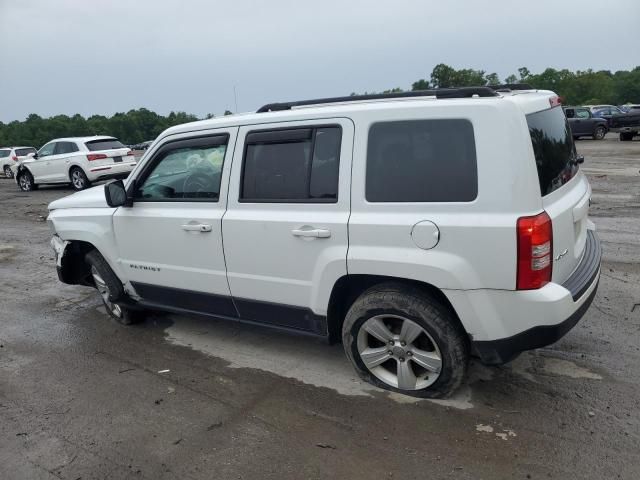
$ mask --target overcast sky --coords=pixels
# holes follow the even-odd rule
[[[209,112],[217,114],[227,109],[235,111],[233,90],[236,85],[239,111],[253,110],[268,102],[341,95],[397,87],[407,88],[418,78],[428,78],[433,66],[442,62],[458,68],[482,69],[505,77],[524,65],[534,72],[549,68],[626,70],[640,64],[640,0],[511,0],[421,0],[316,0],[0,0],[0,121],[23,120],[30,112],[45,116],[60,114],[107,115],[144,106],[165,115],[172,110],[204,115]]]

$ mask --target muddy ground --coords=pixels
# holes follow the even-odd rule
[[[113,323],[104,313],[94,290],[58,283],[45,220],[47,203],[72,192],[67,187],[46,188],[30,193],[20,193],[12,180],[0,179],[0,479],[97,478],[194,479],[395,479],[450,478],[461,479],[544,478],[579,479],[640,478],[640,141],[621,143],[611,134],[603,141],[582,140],[576,144],[587,159],[583,167],[593,186],[592,216],[604,245],[603,272],[596,300],[582,321],[557,345],[524,354],[507,366],[487,368],[473,362],[468,382],[453,399],[434,403],[382,392],[358,381],[338,345],[330,347],[312,339],[223,322],[157,314],[138,326],[127,328]]]

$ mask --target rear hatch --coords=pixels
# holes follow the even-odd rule
[[[556,107],[526,115],[531,136],[544,208],[552,220],[553,230],[553,269],[552,280],[557,283],[563,283],[577,267],[584,253],[586,242],[589,202],[591,191],[587,179],[578,169],[578,157],[569,126],[561,107]]]
[[[135,162],[135,158],[129,148],[124,145],[118,140],[114,138],[103,138],[99,139],[85,141],[85,145],[88,149],[87,158],[97,167],[104,165],[109,165],[121,163],[130,163]]]

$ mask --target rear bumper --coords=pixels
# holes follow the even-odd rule
[[[560,339],[574,327],[585,314],[595,297],[597,290],[598,277],[594,288],[578,309],[565,320],[558,324],[534,327],[511,337],[490,341],[477,341],[472,343],[472,348],[475,354],[480,357],[482,363],[489,365],[497,365],[507,363],[524,351],[543,347],[554,343]]]
[[[127,162],[125,163],[115,163],[96,167],[87,171],[86,172],[88,178],[91,182],[111,179],[119,179],[126,178],[129,174],[136,166],[136,162]]]
[[[550,284],[537,291],[525,292],[511,292],[523,302],[516,308],[497,308],[503,315],[510,310],[512,323],[526,319],[532,324],[537,318],[537,323],[545,323],[531,326],[514,334],[501,338],[489,340],[476,340],[472,342],[472,351],[486,364],[503,364],[515,358],[520,352],[546,346],[557,341],[576,325],[589,308],[596,294],[600,275],[601,251],[600,243],[594,231],[589,230],[584,254],[580,263],[574,272],[562,285]],[[505,302],[512,307],[518,303],[515,301]]]

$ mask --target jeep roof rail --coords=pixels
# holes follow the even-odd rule
[[[458,88],[444,88],[404,92],[399,92],[379,94],[356,95],[287,102],[266,104],[257,110],[256,113],[289,110],[295,107],[336,103],[351,102],[373,100],[420,97],[435,97],[440,99],[451,98],[467,98],[475,96],[484,97],[494,97],[499,95],[492,88],[484,87],[462,87]]]
[[[525,83],[517,83],[513,84],[488,85],[489,88],[496,91],[503,91],[524,90],[534,90],[536,89],[529,84]]]

